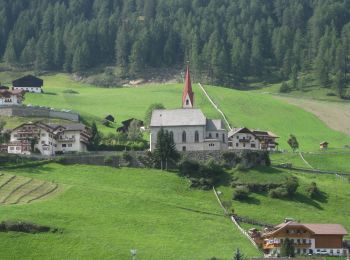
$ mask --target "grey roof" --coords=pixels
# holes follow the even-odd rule
[[[200,109],[175,109],[173,110],[154,110],[152,114],[151,122],[150,127],[164,126],[206,126],[206,118]]]
[[[207,119],[206,124],[206,130],[208,131],[212,131],[225,130],[225,126],[224,128],[223,123],[221,119]]]
[[[230,132],[229,130],[228,137],[230,137],[236,134],[237,133],[244,132],[242,133],[247,133],[251,134],[255,136],[255,135],[252,131],[245,127],[240,127],[242,128],[233,128]]]
[[[66,129],[64,130],[71,131],[82,131],[86,129],[86,126],[84,124],[79,123],[75,124],[64,125],[62,126]]]

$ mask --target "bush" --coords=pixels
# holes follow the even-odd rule
[[[112,164],[113,162],[113,157],[111,156],[108,156],[104,157],[104,163],[107,164]]]
[[[200,169],[200,165],[198,162],[187,159],[183,159],[178,165],[179,170],[181,175],[183,176],[190,177],[199,177],[200,175],[199,171]]]
[[[126,162],[125,166],[128,167],[130,167],[132,164],[133,158],[130,154],[129,152],[125,151],[124,153],[123,151],[122,157],[125,162]]]
[[[290,92],[291,89],[290,89],[289,85],[285,82],[284,81],[280,87],[279,92],[282,93],[286,93]]]
[[[293,196],[296,192],[297,188],[298,188],[299,184],[297,177],[291,176],[292,177],[288,177],[287,176],[286,181],[284,185],[285,189],[286,189],[289,196]]]
[[[272,189],[268,192],[268,196],[272,198],[284,198],[288,196],[288,193],[285,187],[277,187],[279,188]]]
[[[154,168],[156,163],[156,161],[152,152],[149,151],[148,150],[144,156],[139,156],[138,158],[141,163],[147,168]]]
[[[237,163],[239,163],[240,160],[236,153],[232,152],[226,152],[224,153],[223,154],[223,158],[225,166],[229,168],[235,167]]]
[[[246,186],[240,186],[236,187],[233,193],[233,199],[236,200],[244,200],[248,198],[250,193],[249,188]]]
[[[308,188],[307,191],[308,196],[313,199],[314,199],[318,196],[320,192],[318,188],[316,183],[314,182],[312,182]]]

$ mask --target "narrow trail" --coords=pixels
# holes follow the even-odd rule
[[[215,196],[218,201],[219,204],[224,211],[225,215],[230,217],[230,218],[232,222],[246,238],[250,239],[249,240],[253,245],[256,249],[260,250],[258,246],[255,242],[249,235],[239,224],[237,221],[234,216],[230,215],[226,208],[223,205],[215,188],[216,187],[213,187],[213,191]]]
[[[301,158],[307,166],[314,170],[315,170],[315,168],[309,164],[303,156],[301,152],[299,152],[299,154]]]
[[[232,130],[232,128],[229,123],[225,115],[222,111],[215,103],[211,98],[204,88],[201,83],[198,83],[199,86],[205,95],[216,110],[220,113],[229,129]]]

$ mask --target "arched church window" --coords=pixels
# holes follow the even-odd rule
[[[195,142],[198,143],[199,141],[199,132],[197,131],[195,131]]]
[[[185,143],[186,143],[186,133],[187,132],[183,131],[182,136],[182,142]]]

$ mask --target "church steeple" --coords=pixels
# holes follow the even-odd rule
[[[185,79],[185,83],[183,92],[182,101],[182,108],[193,108],[194,106],[194,94],[192,90],[191,80],[190,75],[189,66],[187,65],[186,75]]]

